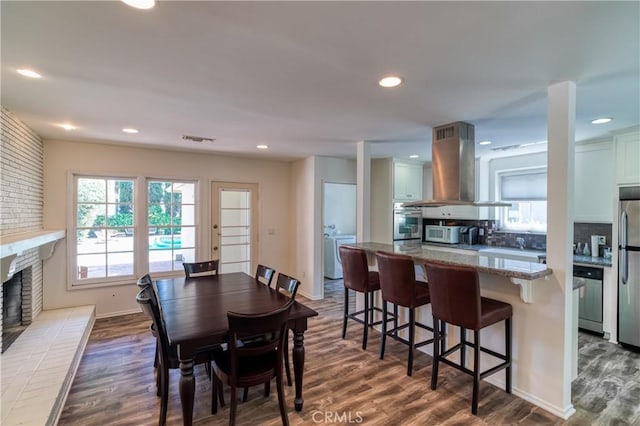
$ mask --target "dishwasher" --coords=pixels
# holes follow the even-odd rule
[[[579,318],[578,325],[579,329],[603,335],[602,318],[603,320],[603,269],[593,267],[573,265],[573,276],[574,284],[584,284],[579,290]]]

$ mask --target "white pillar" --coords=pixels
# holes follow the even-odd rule
[[[552,269],[556,280],[563,289],[564,307],[563,324],[559,324],[563,331],[563,347],[557,349],[562,355],[563,370],[562,393],[561,397],[565,415],[571,415],[575,410],[571,403],[571,391],[572,371],[577,365],[577,352],[573,347],[573,338],[577,332],[577,314],[573,308],[572,268],[573,264],[573,257],[571,245],[573,240],[574,161],[575,141],[575,82],[565,81],[548,86],[548,142],[547,161],[548,167],[547,206],[547,252],[548,266]]]
[[[357,145],[357,230],[356,234],[358,242],[365,242],[370,240],[371,204],[371,196],[370,192],[371,186],[371,171],[370,142],[360,141]]]

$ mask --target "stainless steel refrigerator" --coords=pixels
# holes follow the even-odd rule
[[[618,274],[618,341],[622,344],[640,348],[640,186],[620,188],[620,210],[618,260],[619,269]]]

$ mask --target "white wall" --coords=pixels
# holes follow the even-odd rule
[[[296,265],[294,258],[296,252],[294,235],[296,216],[290,206],[297,204],[291,190],[291,163],[261,159],[250,159],[199,153],[191,153],[67,141],[44,141],[44,227],[50,229],[62,229],[67,227],[70,188],[68,176],[73,172],[102,174],[117,173],[158,178],[174,178],[197,179],[199,186],[199,221],[202,225],[198,237],[199,258],[206,257],[209,250],[210,237],[209,233],[210,185],[211,181],[225,181],[259,183],[259,238],[258,261],[285,273],[294,274]],[[136,289],[135,284],[86,289],[67,290],[67,243],[74,240],[69,235],[67,240],[59,243],[52,258],[45,262],[44,279],[44,308],[48,309],[89,304],[95,304],[97,316],[106,316],[139,310],[135,301]],[[269,235],[266,229],[273,229],[275,234]]]
[[[356,184],[350,184],[324,182],[323,212],[323,228],[326,233],[334,232],[337,234],[356,235]],[[332,230],[327,229],[330,226],[334,226]]]

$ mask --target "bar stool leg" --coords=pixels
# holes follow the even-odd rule
[[[511,318],[507,318],[505,321],[505,352],[507,360],[510,364],[506,369],[506,392],[510,394],[511,392],[511,366],[512,352],[511,341],[512,335]]]
[[[439,342],[440,338],[439,325],[439,320],[433,315],[433,335],[434,333],[433,350],[432,375],[431,382],[431,389],[435,390],[437,386],[437,382],[439,361],[439,349],[440,345]]]
[[[342,338],[345,339],[346,337],[347,324],[348,316],[349,301],[347,300],[349,299],[348,294],[348,289],[346,286],[344,289],[345,293],[344,300],[344,310],[343,325]]]
[[[407,373],[407,377],[412,375],[414,344],[415,336],[415,312],[414,308],[410,308],[409,311],[409,351]]]
[[[370,325],[369,318],[369,313],[370,305],[369,307],[370,298],[368,294],[364,292],[364,328],[363,335],[362,350],[366,350],[368,333],[369,323]]]
[[[395,331],[394,333],[395,337],[398,337],[398,328],[399,324],[398,311],[398,305],[396,304],[394,304],[394,325]]]
[[[387,303],[383,300],[382,307],[383,311],[382,316],[383,320],[382,321],[382,333],[381,338],[380,353],[379,358],[382,359],[384,358],[385,344],[386,340],[387,328],[387,323],[386,319],[387,315]]]
[[[374,292],[372,291],[368,293],[370,300],[369,308],[370,310],[370,316],[369,327],[372,328],[373,328],[374,318]]]
[[[473,385],[472,404],[472,414],[476,415],[478,410],[478,401],[480,381],[480,334],[479,330],[474,330],[474,368],[473,373],[474,381]]]
[[[461,363],[462,367],[466,367],[466,328],[462,327],[460,327],[460,339],[461,347],[460,351]]]

